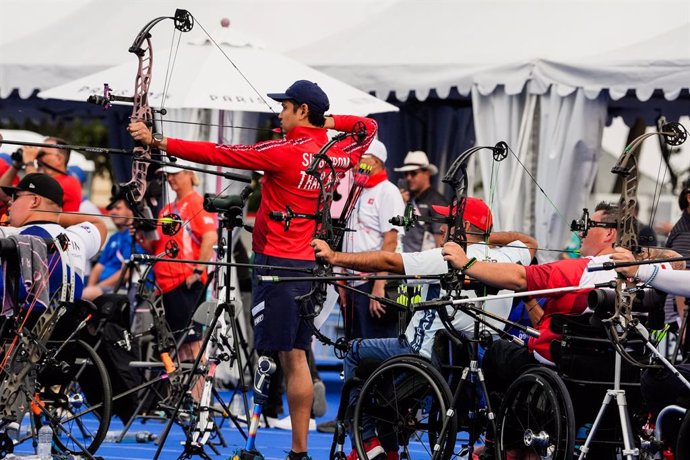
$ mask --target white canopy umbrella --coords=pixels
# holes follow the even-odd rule
[[[183,40],[178,49],[174,50],[174,66],[170,72],[168,88],[164,93],[166,72],[165,67],[170,50],[154,50],[154,64],[149,103],[155,107],[178,108],[200,108],[254,112],[280,112],[280,104],[265,97],[268,92],[282,92],[295,81],[302,79],[313,81],[323,88],[330,100],[330,113],[366,115],[372,113],[398,111],[397,107],[287,57],[267,50],[258,43],[227,27],[215,38],[223,52],[208,39],[192,42]],[[88,96],[96,94],[102,95],[104,83],[108,83],[114,95],[123,96],[132,96],[137,61],[133,57],[131,61],[41,92],[38,97],[55,99],[85,101]]]

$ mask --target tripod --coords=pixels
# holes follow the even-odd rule
[[[213,380],[217,364],[222,360],[228,360],[232,363],[236,360],[240,370],[239,377],[245,408],[248,408],[246,383],[244,379],[244,366],[240,346],[247,346],[240,338],[234,301],[231,297],[231,274],[227,267],[218,269],[223,273],[216,278],[224,283],[221,293],[224,300],[217,305],[201,346],[201,350],[208,350],[209,344],[214,336],[212,351],[215,356],[209,356],[205,366],[204,393],[194,415],[198,418],[194,427],[188,434],[184,449],[179,458],[190,458],[196,455],[211,460],[203,449],[214,426],[210,404],[213,394],[218,395],[213,388]],[[226,262],[230,257],[223,238],[224,232],[229,243],[233,229],[242,225],[241,217],[244,199],[240,199],[240,204],[228,199],[228,208],[221,209],[215,208],[221,200],[217,199],[213,209],[208,211],[216,211],[219,215],[218,238],[218,258]],[[201,373],[200,367],[204,352],[200,352],[196,357],[191,369],[185,380],[173,410],[173,416],[168,420],[160,437],[158,448],[153,458],[157,459],[160,455],[175,418],[183,403],[189,396],[195,376]],[[225,316],[226,312],[231,317],[230,328],[235,342],[234,346],[223,336],[226,329]],[[247,436],[242,429],[236,417],[221,400],[223,408],[246,440]],[[227,353],[217,353],[222,347]]]
[[[580,448],[581,452],[578,460],[586,458],[591,443],[607,409],[615,397],[618,409],[621,431],[622,431],[624,448],[623,455],[627,460],[632,460],[638,457],[640,450],[632,445],[633,434],[627,407],[626,391],[620,387],[622,359],[620,352],[617,351],[615,357],[614,380],[614,385],[613,389],[608,389],[601,406],[590,431],[584,445]]]
[[[487,320],[492,319],[503,324],[522,331],[531,336],[538,336],[538,332],[531,328],[509,320],[487,311],[471,303],[457,305],[458,310],[474,320],[473,337],[467,338],[455,328],[452,322],[453,317],[449,315],[445,307],[439,307],[438,313],[449,335],[464,345],[468,344],[470,348],[470,362],[462,368],[461,378],[453,393],[452,406],[456,411],[459,406],[465,385],[470,384],[472,390],[471,405],[468,409],[469,427],[469,438],[467,448],[467,454],[472,457],[475,443],[481,432],[480,420],[479,416],[482,410],[494,437],[497,433],[495,413],[491,406],[490,396],[483,371],[480,365],[479,350],[480,345],[488,348],[493,338],[487,329],[480,330],[480,324],[492,330],[501,338],[523,345],[525,344],[521,339],[509,334]],[[443,439],[449,422],[445,419],[439,439]],[[482,409],[479,404],[482,395],[486,405]],[[434,454],[433,458],[438,458],[438,449]]]
[[[591,442],[608,406],[615,396],[618,408],[620,421],[623,437],[624,448],[623,453],[624,457],[629,460],[639,456],[639,449],[632,446],[633,435],[627,407],[627,403],[625,390],[620,388],[621,368],[622,361],[621,352],[617,350],[615,360],[614,388],[607,391],[600,409],[589,433],[585,443],[581,448],[581,453],[578,460],[585,459]],[[645,327],[636,320],[634,320],[629,327],[637,332],[642,339],[646,348],[651,351],[653,355],[661,361],[663,365],[685,385],[690,390],[690,384],[656,348],[648,339],[649,334]]]

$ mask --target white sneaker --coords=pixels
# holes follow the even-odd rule
[[[269,427],[282,430],[292,430],[292,425],[290,416],[287,416],[281,419],[278,419],[270,417],[267,417]],[[309,431],[316,431],[316,423],[315,419],[311,418],[309,422]]]

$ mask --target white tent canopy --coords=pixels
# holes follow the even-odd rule
[[[251,33],[258,38],[271,50],[282,54],[290,48],[311,43],[351,25],[386,6],[387,2],[374,3],[364,0],[338,1],[293,1],[289,3],[273,0],[235,0],[231,1],[203,0],[172,2],[168,0],[119,0],[115,3],[105,3],[101,0],[2,0],[2,14],[6,24],[0,30],[0,97],[6,97],[13,89],[18,89],[23,97],[27,97],[36,89],[46,89],[131,60],[131,56],[127,51],[135,36],[148,20],[161,16],[172,16],[177,8],[187,8],[198,22],[191,34],[200,37],[200,25],[210,30],[216,28],[223,18],[229,18],[232,28]],[[154,48],[162,50],[170,47],[172,21],[158,25],[153,31]],[[279,72],[267,63],[267,71]]]
[[[539,0],[469,1],[440,0],[434,1],[400,0],[348,29],[292,51],[291,56],[363,89],[374,90],[383,97],[392,91],[403,101],[411,90],[423,101],[432,89],[444,98],[454,86],[466,96],[474,85],[484,95],[491,93],[498,85],[504,86],[508,94],[518,94],[545,60],[554,63],[575,63],[592,56],[611,52],[618,59],[602,63],[626,67],[628,62],[636,62],[640,67],[657,63],[660,54],[670,60],[687,59],[690,52],[690,41],[678,34],[667,37],[672,43],[665,42],[657,55],[652,47],[639,46],[638,42],[656,38],[672,29],[690,25],[690,6],[688,2],[663,0],[658,2],[613,0],[605,1],[576,0],[543,2]],[[618,81],[608,83],[634,88],[643,81],[637,76],[620,72]],[[672,92],[687,85],[689,80],[679,74],[665,84]],[[544,83],[558,82],[546,76],[535,89],[545,93]],[[665,69],[648,68],[647,72],[663,73]],[[591,70],[594,60],[581,62]],[[601,78],[605,72],[599,72],[592,80]]]
[[[577,88],[584,88],[586,95],[592,99],[596,98],[602,90],[607,89],[612,100],[617,100],[623,97],[630,91],[634,91],[637,98],[642,101],[648,100],[655,90],[662,90],[666,100],[675,100],[679,95],[681,90],[690,86],[690,21],[677,27],[645,40],[614,50],[587,58],[568,61],[540,61],[534,70],[533,89],[546,88],[551,85],[557,85],[559,94],[564,96],[570,94]]]
[[[199,108],[253,112],[280,113],[280,104],[265,95],[270,92],[282,92],[296,80],[306,79],[318,83],[330,98],[330,113],[342,113],[362,115],[384,112],[397,111],[397,107],[289,58],[266,49],[256,40],[230,28],[219,28],[210,31],[214,44],[207,36],[193,41],[185,34],[180,37],[180,43],[171,49],[155,49],[149,103],[156,107],[179,108]],[[84,101],[92,94],[103,95],[104,83],[108,83],[113,95],[133,97],[133,77],[138,69],[135,56],[130,55],[130,61],[38,93],[41,98]],[[268,71],[269,66],[276,68],[278,72]],[[171,59],[174,65],[166,66]]]
[[[215,27],[224,16],[230,19],[232,26],[251,33],[271,48],[365,91],[375,91],[384,98],[391,90],[402,100],[413,90],[423,100],[433,88],[442,98],[454,87],[467,96],[474,85],[485,95],[501,84],[509,94],[519,93],[528,81],[536,78],[535,90],[543,94],[546,84],[558,83],[577,87],[577,74],[589,89],[593,80],[606,89],[610,86],[633,88],[657,79],[649,73],[663,74],[662,62],[685,66],[690,53],[687,28],[690,23],[690,2],[675,0],[644,1],[638,0],[557,0],[546,2],[539,0],[390,0],[373,2],[361,0],[285,1],[275,0],[235,0],[231,1],[203,0],[173,4],[164,0],[122,0],[104,12],[103,2],[95,0],[3,0],[3,18],[12,18],[0,33],[0,97],[17,87],[26,96],[36,89],[45,89],[130,60],[126,49],[145,19],[174,14],[174,7],[188,8],[205,28]],[[663,88],[672,96],[689,81],[681,72],[674,76],[666,76]],[[165,48],[171,25],[153,31],[159,48]],[[648,70],[640,77],[626,71],[630,62]],[[615,73],[616,81],[607,79]]]

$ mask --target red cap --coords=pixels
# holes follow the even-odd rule
[[[464,220],[470,223],[476,227],[486,232],[489,232],[492,226],[493,222],[491,211],[484,201],[478,198],[472,197],[467,197],[465,204]],[[447,217],[449,213],[450,206],[432,205],[432,209],[437,213]]]

